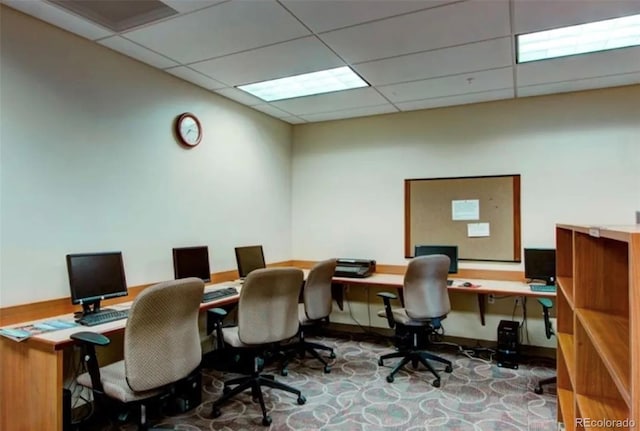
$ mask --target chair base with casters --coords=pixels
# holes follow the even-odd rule
[[[543,394],[543,386],[557,383],[557,376],[556,378],[555,376],[550,378],[539,380],[537,385],[534,389],[535,394]]]
[[[447,374],[452,372],[452,362],[444,358],[438,356],[426,351],[422,347],[428,339],[429,334],[435,333],[439,326],[439,319],[434,319],[414,325],[403,325],[396,322],[393,316],[390,300],[396,298],[396,295],[386,292],[382,292],[377,295],[383,298],[385,310],[377,314],[381,317],[387,317],[390,328],[396,328],[396,335],[398,351],[380,356],[378,363],[379,366],[383,366],[386,359],[397,358],[402,358],[398,364],[394,367],[386,379],[390,383],[394,381],[394,376],[406,365],[410,363],[414,369],[417,369],[419,364],[421,364],[434,375],[435,379],[431,382],[434,387],[440,387],[441,383],[441,378],[439,373],[428,361],[435,361],[446,365],[444,370]]]
[[[285,354],[285,359],[281,367],[280,375],[284,376],[288,375],[288,371],[287,367],[291,356],[297,354],[300,358],[304,358],[307,353],[309,354],[323,364],[323,369],[324,373],[331,373],[331,367],[327,361],[319,354],[318,350],[327,351],[329,352],[328,358],[335,360],[336,356],[333,348],[319,343],[307,341],[304,337],[304,331],[302,328],[299,334],[300,339],[291,347],[290,351]]]
[[[297,395],[297,402],[300,406],[306,403],[306,399],[301,393],[301,391],[293,387],[277,381],[273,375],[265,374],[261,374],[264,364],[264,360],[260,354],[263,351],[257,351],[249,352],[250,349],[241,349],[248,353],[252,353],[254,358],[253,363],[253,372],[249,375],[231,379],[224,382],[223,395],[212,404],[211,416],[215,418],[219,417],[221,414],[220,406],[238,394],[250,388],[253,400],[259,402],[262,412],[262,424],[266,426],[270,425],[272,421],[271,417],[267,413],[262,390],[263,386],[282,390]],[[225,310],[217,309],[211,309],[209,315],[214,320],[213,327],[215,330],[219,349],[225,350],[222,331],[222,320],[226,314]]]

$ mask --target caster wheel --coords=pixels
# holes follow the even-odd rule
[[[221,412],[220,409],[216,408],[215,407],[212,411],[212,416],[213,418],[217,418],[221,416]]]
[[[280,373],[282,377],[283,376],[288,376],[288,370],[286,369],[282,369]]]
[[[332,350],[329,356],[329,358],[334,359],[336,358],[336,355]]]
[[[300,395],[297,400],[297,403],[300,405],[304,405],[306,402],[306,398],[302,395]]]
[[[392,383],[394,381],[394,377],[392,375],[388,375],[386,378],[387,382]]]
[[[262,421],[262,425],[267,426],[271,425],[272,421],[271,417],[269,416],[265,416]]]
[[[226,386],[224,386],[223,389],[223,394],[226,394],[230,392],[231,390],[232,389]]]
[[[327,365],[324,368],[324,373],[328,374],[329,373],[331,372],[331,367]]]
[[[378,365],[381,366],[383,366],[383,360],[381,359],[378,360]]]
[[[534,392],[537,394],[543,394],[543,388],[539,386],[534,388]]]
[[[447,373],[451,373],[452,371],[452,367],[449,365],[447,365],[445,369],[446,374]]]
[[[440,384],[440,379],[437,379],[432,382],[432,386],[436,387],[436,388],[440,387],[441,383]]]

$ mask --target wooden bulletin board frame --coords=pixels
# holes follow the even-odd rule
[[[520,183],[520,174],[467,177],[405,179],[405,258],[413,257],[415,245],[457,245],[459,259],[464,260],[515,262],[521,262]],[[479,204],[479,217],[475,220],[454,220],[453,202],[474,201]],[[470,237],[468,231],[470,223],[488,223],[489,236]]]

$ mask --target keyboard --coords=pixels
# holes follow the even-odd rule
[[[94,313],[84,315],[77,320],[78,323],[85,326],[93,326],[109,322],[125,319],[128,317],[128,310],[112,310],[104,310]]]
[[[530,287],[531,291],[535,292],[539,292],[550,293],[556,292],[556,286],[554,285],[535,284],[531,284]]]
[[[227,297],[237,295],[239,291],[234,287],[227,287],[205,292],[202,299],[202,303],[212,302],[213,301]]]

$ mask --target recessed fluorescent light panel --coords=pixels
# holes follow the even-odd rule
[[[624,17],[532,33],[517,36],[517,62],[521,63],[539,60],[600,51],[640,45],[640,15],[633,15]]]
[[[370,86],[349,67],[345,66],[337,68],[309,73],[272,80],[237,86],[237,88],[253,95],[267,102],[337,91]]]

